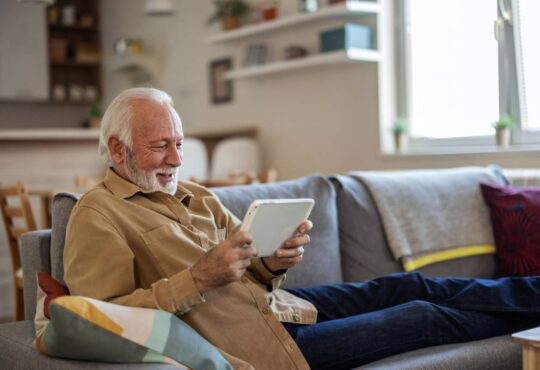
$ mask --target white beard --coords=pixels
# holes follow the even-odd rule
[[[178,167],[172,167],[160,168],[150,171],[139,170],[136,165],[131,150],[125,148],[126,152],[124,164],[124,170],[129,180],[139,186],[142,190],[149,191],[160,191],[171,195],[175,195],[178,185]],[[159,182],[157,176],[158,173],[172,175],[172,180],[163,187]]]

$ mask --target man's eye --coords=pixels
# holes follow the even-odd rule
[[[183,144],[181,143],[177,143],[176,146],[176,148],[180,150],[181,148],[182,150]]]

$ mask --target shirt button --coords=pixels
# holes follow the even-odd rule
[[[264,307],[262,311],[264,315],[268,315],[270,313],[270,309],[268,307]]]
[[[191,231],[195,230],[193,229],[195,228],[191,225],[190,224],[187,228]]]
[[[298,314],[294,314],[293,319],[295,322],[299,322],[300,320],[300,315]]]

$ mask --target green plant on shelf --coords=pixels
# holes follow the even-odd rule
[[[88,112],[88,116],[91,118],[101,118],[102,116],[102,112],[98,105],[95,103],[93,104],[92,104]]]
[[[88,118],[86,122],[87,127],[94,128],[99,128],[101,124],[102,112],[97,103],[93,103],[90,108],[87,114],[88,114]]]
[[[250,8],[249,4],[243,0],[215,0],[214,2],[215,8],[214,12],[207,21],[207,25],[210,25],[219,21],[221,21],[223,30],[230,29],[238,27],[240,24],[240,19],[249,14]]]

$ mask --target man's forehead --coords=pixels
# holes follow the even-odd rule
[[[135,135],[154,136],[162,135],[167,132],[176,136],[183,137],[183,132],[180,119],[173,107],[167,104],[161,104],[149,101],[139,101],[133,105],[132,115],[132,122]]]

